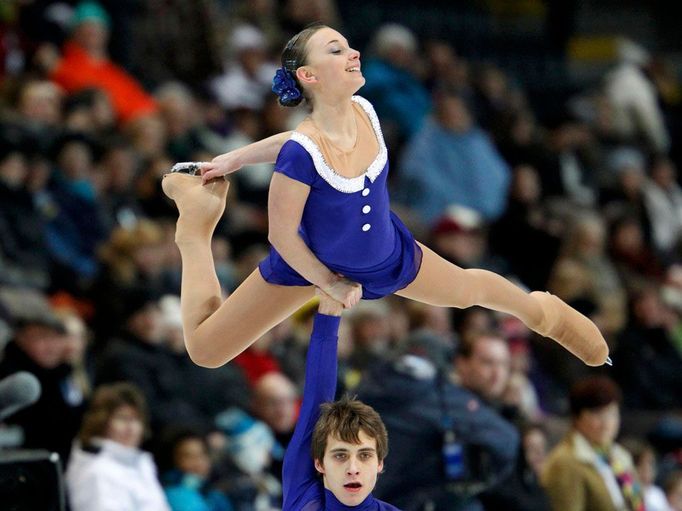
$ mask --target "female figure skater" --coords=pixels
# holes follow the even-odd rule
[[[526,293],[502,277],[486,270],[458,268],[415,240],[399,219],[390,211],[387,187],[388,158],[378,119],[370,102],[354,94],[364,85],[359,54],[340,33],[322,24],[306,28],[288,42],[282,54],[282,68],[277,72],[273,88],[283,106],[294,106],[304,99],[313,107],[309,116],[292,132],[279,134],[216,158],[212,163],[199,165],[202,176],[187,175],[198,165],[178,165],[163,179],[163,189],[180,210],[175,234],[183,265],[181,297],[184,332],[188,353],[197,364],[215,368],[234,358],[256,339],[312,298],[316,287],[349,309],[362,298],[375,299],[392,293],[437,306],[464,308],[479,305],[514,315],[535,332],[554,339],[591,366],[607,362],[608,348],[596,325],[555,296],[540,292]],[[251,163],[275,161],[275,171],[270,185],[268,209],[271,253],[223,304],[210,250],[211,235],[225,207],[228,182],[219,178]]]

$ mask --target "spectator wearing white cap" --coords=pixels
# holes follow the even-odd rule
[[[363,67],[362,72],[367,82],[361,92],[374,106],[380,118],[390,147],[393,139],[408,139],[418,131],[431,107],[431,101],[428,93],[416,73],[418,43],[415,34],[404,26],[392,23],[383,25],[376,33],[370,45],[372,56]]]
[[[221,105],[225,108],[231,110],[242,108],[253,110],[259,110],[263,108],[265,96],[269,93],[277,66],[267,60],[267,47],[265,35],[258,29],[246,23],[235,27],[229,39],[230,58],[227,60],[225,73],[211,80],[211,87]]]
[[[500,258],[490,254],[488,246],[488,226],[481,214],[469,207],[453,204],[447,208],[441,216],[437,218],[432,227],[431,234],[432,245],[437,253],[446,259],[464,268],[484,268],[502,274],[508,274],[508,265]]]
[[[677,181],[677,173],[674,163],[666,158],[658,158],[652,164],[650,170],[650,179],[646,180],[643,188],[644,202],[648,215],[651,221],[651,235],[653,243],[658,252],[664,255],[672,255],[679,243],[682,236],[682,189]]]
[[[643,47],[628,39],[624,39],[619,43],[618,50],[619,63],[609,74],[606,79],[605,90],[613,108],[613,119],[616,130],[623,139],[637,142],[642,141],[648,148],[657,153],[667,153],[670,146],[670,137],[664,122],[663,115],[659,105],[655,86],[646,76],[644,68],[651,61],[651,56]]]

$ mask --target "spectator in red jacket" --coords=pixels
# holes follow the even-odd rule
[[[151,96],[147,94],[137,80],[109,59],[107,48],[110,32],[110,19],[106,11],[97,2],[85,1],[76,6],[72,23],[73,29],[70,39],[63,45],[61,58],[43,49],[40,60],[47,69],[51,80],[58,84],[68,93],[73,93],[86,88],[100,88],[107,93],[119,120],[124,123],[157,111],[157,105]]]

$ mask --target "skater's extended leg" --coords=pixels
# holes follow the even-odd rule
[[[432,305],[463,308],[478,305],[514,315],[531,329],[541,334],[552,338],[558,342],[589,365],[600,365],[604,363],[608,354],[608,348],[601,334],[594,323],[553,295],[539,292],[527,293],[503,277],[492,272],[479,269],[463,269],[438,256],[435,252],[420,244],[423,251],[422,264],[418,275],[412,283],[396,294]]]

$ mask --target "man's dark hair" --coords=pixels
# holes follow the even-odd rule
[[[388,435],[384,424],[378,413],[371,407],[352,397],[344,396],[339,400],[321,405],[321,412],[313,433],[311,446],[313,459],[322,462],[327,445],[327,440],[330,435],[345,442],[359,444],[360,442],[359,434],[361,430],[368,436],[376,440],[376,450],[379,461],[383,461],[388,453]]]
[[[570,410],[573,417],[577,417],[585,410],[593,410],[602,408],[613,403],[620,403],[622,399],[621,391],[616,383],[610,377],[598,375],[600,376],[590,376],[580,380],[572,386],[569,397],[570,406]]]

